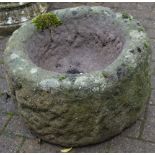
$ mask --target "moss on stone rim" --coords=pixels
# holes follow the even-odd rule
[[[36,26],[38,30],[42,30],[52,27],[56,27],[62,24],[61,20],[58,18],[60,17],[58,17],[53,13],[49,12],[51,13],[43,13],[39,15],[32,19],[32,23]]]

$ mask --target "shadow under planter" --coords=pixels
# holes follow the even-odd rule
[[[42,139],[46,141],[64,146],[78,146],[96,143],[103,141],[117,134],[137,120],[141,113],[145,104],[150,96],[150,55],[151,51],[149,42],[143,28],[137,20],[127,14],[115,13],[108,8],[100,7],[86,7],[82,6],[80,7],[64,9],[53,11],[61,20],[63,24],[55,28],[42,31],[38,31],[31,22],[27,22],[19,29],[13,33],[7,45],[4,56],[8,82],[13,96],[17,101],[19,112],[31,130],[37,134]]]

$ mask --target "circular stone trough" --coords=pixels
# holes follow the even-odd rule
[[[140,115],[146,102],[148,101],[150,94],[150,55],[151,51],[148,39],[141,24],[130,15],[119,13],[115,13],[108,8],[100,7],[83,7],[61,9],[53,12],[61,19],[63,24],[55,28],[48,29],[44,31],[38,31],[31,22],[27,22],[19,29],[14,32],[7,45],[4,58],[7,71],[7,78],[13,98],[17,100],[18,109],[23,118],[31,130],[42,139],[51,143],[59,144],[63,146],[77,146],[97,143],[105,140],[119,133],[124,129],[134,123]]]

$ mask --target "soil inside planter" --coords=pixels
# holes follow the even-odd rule
[[[117,58],[121,51],[124,43],[122,35],[121,29],[117,26],[111,21],[102,17],[90,16],[85,17],[81,18],[77,18],[65,21],[62,25],[57,27],[58,28],[43,30],[45,31],[35,33],[32,37],[26,44],[26,48],[29,56],[32,61],[38,66],[48,70],[60,73],[71,73],[69,74],[84,73],[99,70],[103,70],[106,66],[110,64]]]

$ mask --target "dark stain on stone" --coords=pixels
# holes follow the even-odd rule
[[[75,68],[67,70],[67,72],[65,73],[72,74],[80,74],[81,73],[78,69]]]
[[[140,22],[138,20],[137,24],[138,26],[142,26]]]
[[[134,50],[130,50],[130,53],[134,53]]]
[[[125,72],[124,68],[121,67],[117,69],[117,76],[119,80],[123,78],[125,76]]]
[[[137,50],[140,54],[142,51],[138,46]]]
[[[56,64],[56,68],[61,67],[63,65],[59,64]]]

